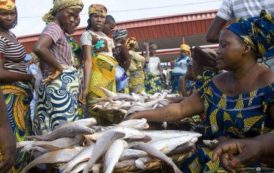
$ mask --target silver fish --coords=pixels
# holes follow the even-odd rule
[[[182,173],[182,171],[180,171],[180,170],[172,160],[164,154],[150,145],[145,143],[140,143],[142,144],[138,144],[134,146],[132,146],[133,149],[137,149],[142,150],[146,152],[150,155],[160,160],[165,162],[172,167],[175,173]]]
[[[149,128],[149,126],[146,119],[144,118],[140,119],[135,119],[123,121],[117,125],[120,125],[118,126],[129,127],[137,129],[145,129]]]
[[[120,158],[121,161],[125,160],[134,159],[147,156],[147,153],[141,150],[137,150],[128,148],[129,149],[125,149],[122,154]]]
[[[21,173],[27,173],[29,169],[30,169],[35,166],[42,163],[60,163],[67,162],[71,159],[83,149],[82,147],[74,147],[76,148],[69,149],[65,149],[49,152],[42,155],[37,158],[31,162],[23,169]]]
[[[105,155],[104,168],[104,173],[112,173],[113,169],[114,169],[115,165],[118,161],[123,152],[125,147],[127,147],[127,143],[123,140],[119,139],[113,142],[113,143],[108,150]]]
[[[76,123],[71,123],[63,125],[62,126],[56,129],[50,133],[49,134],[33,136],[30,136],[27,138],[34,139],[45,141],[51,141],[59,138],[70,137],[75,137],[76,135],[85,134],[90,134],[94,133],[94,130],[86,126]]]
[[[82,151],[73,158],[67,163],[60,167],[60,169],[62,172],[63,173],[68,173],[77,165],[82,162],[87,161],[88,161],[93,151],[95,144],[93,144],[89,146],[84,148]]]
[[[189,135],[193,137],[198,137],[203,136],[199,133],[186,131],[172,130],[160,130],[162,131],[156,130],[144,130],[146,131],[141,131],[145,134],[150,137],[151,137],[152,141],[155,141],[163,139],[176,137],[185,136],[189,136]]]
[[[123,138],[125,135],[124,133],[116,131],[110,130],[108,131],[107,131],[97,140],[89,161],[88,162],[88,163],[84,169],[83,173],[88,173],[90,168],[94,165],[99,158],[104,154],[112,143],[117,139]]]

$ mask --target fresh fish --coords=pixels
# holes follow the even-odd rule
[[[51,141],[23,141],[18,143],[17,146],[19,148],[23,147],[23,149],[21,150],[28,151],[29,151],[33,149],[33,147],[39,147],[49,151],[51,151],[65,148],[69,148],[72,146],[79,144],[82,139],[81,139],[79,135],[78,137],[74,138],[61,138]]]
[[[87,161],[88,161],[93,151],[95,144],[93,144],[89,146],[84,148],[82,151],[73,158],[67,163],[60,167],[60,169],[62,172],[63,173],[70,173],[71,170],[77,165],[82,162]]]
[[[112,130],[124,133],[125,134],[124,139],[140,139],[147,138],[147,134],[146,136],[142,131],[132,128],[128,127],[116,126],[111,129]]]
[[[147,153],[141,150],[129,149],[125,149],[122,154],[120,158],[121,161],[125,160],[134,159],[147,156]]]
[[[92,167],[101,156],[106,152],[109,147],[113,142],[114,141],[118,139],[123,138],[125,135],[125,133],[112,130],[108,130],[110,131],[106,131],[96,142],[95,146],[91,155],[91,157],[88,162],[88,163],[84,169],[83,173],[88,173],[90,168],[92,168]]]
[[[155,141],[168,138],[171,138],[183,136],[189,136],[189,135],[193,137],[198,137],[203,136],[199,133],[186,131],[172,130],[160,130],[162,131],[156,130],[144,130],[146,131],[141,131],[145,134],[150,137],[151,137],[152,141]]]
[[[132,146],[133,149],[137,149],[142,150],[146,152],[150,155],[160,160],[165,162],[173,168],[174,172],[175,173],[182,173],[182,172],[171,159],[161,152],[153,147],[149,144],[143,143],[139,144],[138,144],[134,146]]]
[[[104,168],[104,173],[112,173],[113,169],[114,169],[115,165],[118,161],[123,152],[125,147],[127,147],[127,143],[123,140],[119,139],[113,142],[113,143],[108,150],[105,155]]]
[[[119,126],[128,127],[129,127],[137,129],[145,129],[149,128],[149,126],[146,119],[144,118],[140,119],[136,119],[128,120],[122,122],[118,124]]]
[[[182,137],[177,137],[166,139],[161,140],[157,141],[153,141],[149,142],[149,144],[158,150],[165,154],[167,154],[173,150],[177,147],[184,144],[189,143],[189,142],[193,144],[194,143],[198,140],[197,137],[187,136],[180,136]]]
[[[134,165],[135,160],[133,159],[129,160],[124,160],[120,162],[118,162],[115,166],[116,169],[119,169],[133,165]]]
[[[94,130],[86,126],[76,123],[70,123],[63,125],[60,127],[51,132],[51,133],[43,135],[31,136],[30,136],[27,138],[34,139],[45,141],[51,141],[59,138],[70,137],[75,137],[76,135],[85,134],[90,134],[94,133]]]
[[[70,160],[77,154],[82,150],[82,147],[74,147],[76,148],[69,149],[65,149],[49,152],[42,155],[37,158],[31,162],[23,169],[21,173],[27,173],[29,169],[30,169],[35,166],[39,164],[46,163],[52,163],[50,164],[56,163],[60,163],[67,162]]]
[[[103,87],[100,87],[103,91],[107,97],[113,97],[117,96],[117,94]]]
[[[146,165],[144,165],[152,159],[149,157],[142,157],[135,160],[135,166],[140,169],[145,170],[146,169]]]

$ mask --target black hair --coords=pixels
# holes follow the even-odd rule
[[[106,15],[106,23],[116,23],[116,22],[113,16],[111,15]]]
[[[88,19],[87,22],[88,26],[87,24],[86,30],[91,30],[92,26],[91,17],[92,19],[92,14],[90,14]]]

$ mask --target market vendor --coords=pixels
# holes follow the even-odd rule
[[[273,88],[274,76],[272,71],[259,64],[258,60],[273,56],[274,49],[271,43],[273,43],[273,33],[274,23],[273,16],[263,11],[259,17],[251,18],[245,20],[241,19],[225,28],[222,32],[220,36],[219,48],[217,52],[217,66],[219,70],[226,70],[226,71],[210,79],[205,80],[196,86],[197,90],[193,94],[177,104],[172,104],[162,108],[132,114],[130,118],[146,118],[151,121],[174,121],[197,114],[206,113],[206,119],[204,123],[205,129],[203,133],[203,139],[218,139],[222,141],[232,138],[239,138],[254,137],[268,132],[273,130],[274,110],[273,101],[274,95]],[[220,169],[218,162],[211,162],[211,150],[197,145],[196,150],[197,152],[184,162],[182,169],[184,173],[208,171],[213,172]],[[259,163],[255,166],[261,165]]]

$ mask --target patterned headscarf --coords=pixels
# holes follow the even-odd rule
[[[107,12],[107,9],[104,5],[100,4],[92,4],[91,6],[90,4],[89,11],[89,15],[94,14],[98,14],[104,16],[106,16]]]
[[[0,0],[0,10],[14,10],[16,8],[15,1],[16,0]]]
[[[135,37],[131,37],[126,40],[126,45],[128,49],[130,49],[134,47],[135,47],[136,43],[137,45],[138,43]]]
[[[264,10],[262,10],[260,16],[261,17],[254,17],[247,19],[237,19],[237,21],[228,26],[227,29],[231,31],[241,38],[244,42],[252,47],[252,49],[256,51],[257,57],[258,58],[265,58],[267,59],[274,55],[274,18]]]
[[[118,29],[114,31],[113,34],[113,39],[116,40],[124,38],[125,39],[128,35],[128,33],[126,29]]]
[[[186,51],[186,52],[190,53],[190,49],[191,49],[189,45],[185,44],[181,44],[180,46],[180,50]]]
[[[49,23],[53,21],[57,12],[66,8],[82,9],[81,10],[83,9],[83,4],[81,0],[54,0],[53,3],[53,7],[49,12],[44,15],[42,19],[47,23]]]

